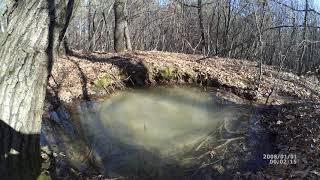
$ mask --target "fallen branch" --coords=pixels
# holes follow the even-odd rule
[[[227,146],[229,144],[239,140],[243,140],[246,138],[242,136],[243,137],[232,138],[228,139],[222,144],[214,148],[213,149],[213,150],[207,152],[199,156],[197,159],[200,159],[207,155],[210,155],[214,150],[218,150],[222,148]]]
[[[236,137],[238,138],[234,138],[228,139],[222,144],[214,148],[216,150],[220,149],[235,141],[242,140],[246,139],[243,137]]]

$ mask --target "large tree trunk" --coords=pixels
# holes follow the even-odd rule
[[[131,51],[131,44],[129,32],[128,27],[126,11],[126,0],[115,0],[114,6],[115,20],[114,39],[114,48],[116,52],[122,52],[126,50],[127,47],[129,51],[130,49]]]
[[[67,4],[65,0],[20,0],[12,13],[8,28],[4,37],[0,43],[0,125],[0,171],[1,179],[35,179],[39,175],[40,167],[39,159],[40,151],[39,139],[47,79],[49,73],[57,53],[57,47],[65,32],[71,16],[74,0],[69,0]]]

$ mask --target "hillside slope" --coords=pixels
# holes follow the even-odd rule
[[[204,58],[199,55],[194,55],[153,51],[146,52],[140,51],[135,52],[120,54],[98,52],[94,53],[74,52],[72,56],[62,57],[55,63],[53,68],[52,77],[49,82],[49,90],[57,95],[63,102],[70,102],[74,99],[81,98],[88,96],[102,96],[110,93],[116,89],[128,86],[138,86],[179,83],[180,84],[197,84],[218,87],[222,87],[230,90],[235,93],[248,99],[266,99],[272,90],[273,91],[271,99],[277,100],[277,95],[292,97],[299,99],[312,100],[319,100],[320,94],[320,85],[318,81],[296,76],[292,73],[280,72],[276,67],[264,66],[263,80],[257,94],[255,90],[258,68],[256,68],[256,63],[242,60],[219,58]]]

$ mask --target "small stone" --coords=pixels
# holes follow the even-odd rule
[[[275,123],[278,125],[282,124],[283,122],[279,120]]]
[[[54,152],[53,155],[55,157],[59,156],[58,155],[58,154]]]
[[[44,153],[41,153],[41,158],[46,160],[50,158],[49,157],[48,154]]]
[[[43,146],[42,148],[41,146],[41,150],[45,153],[48,154],[52,154],[51,150],[50,149],[48,146]]]

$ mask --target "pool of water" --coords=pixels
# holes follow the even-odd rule
[[[250,106],[233,103],[222,103],[220,98],[215,95],[215,91],[206,91],[200,88],[186,87],[156,87],[158,88],[130,90],[119,92],[103,100],[92,103],[84,103],[78,106],[78,110],[83,134],[91,149],[91,157],[93,162],[106,174],[112,177],[125,176],[134,179],[173,179],[185,177],[195,173],[193,169],[201,166],[205,163],[219,165],[216,171],[221,174],[225,174],[227,167],[223,167],[220,162],[212,163],[220,159],[225,148],[232,148],[232,152],[237,148],[241,151],[249,146],[244,147],[244,135],[248,132],[252,111]],[[235,139],[234,143],[219,147],[224,142],[229,139]],[[225,153],[222,158],[227,159]],[[211,150],[213,154],[207,154]],[[224,169],[222,173],[220,165]]]

